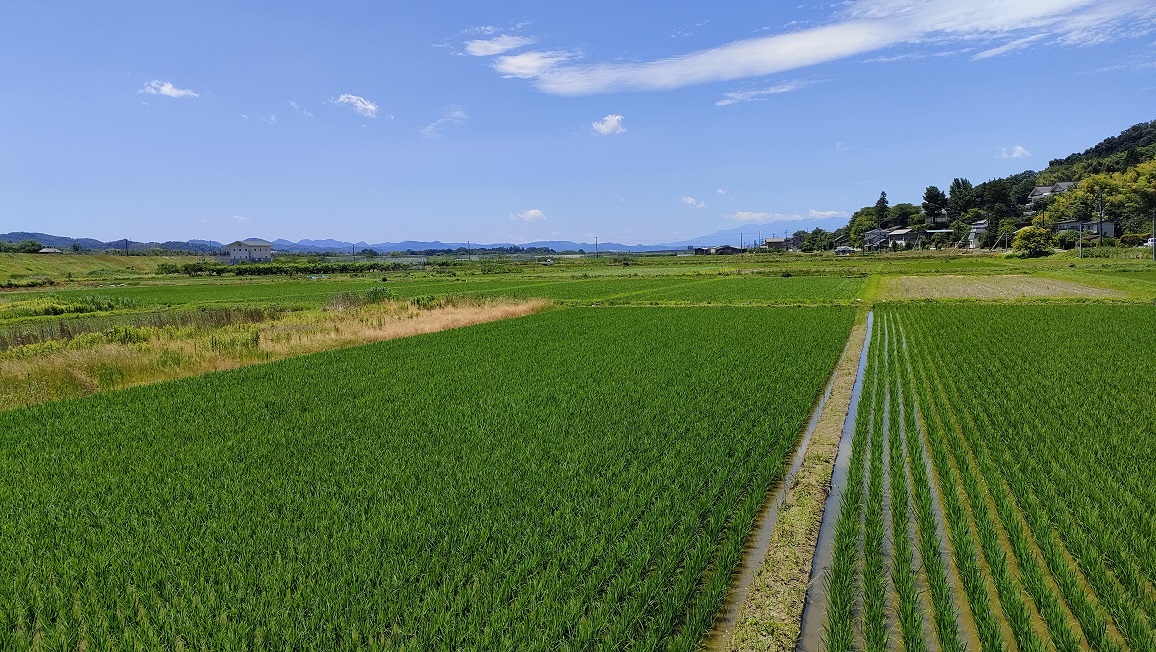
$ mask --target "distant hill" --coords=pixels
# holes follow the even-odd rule
[[[65,250],[76,248],[85,251],[102,251],[109,250],[137,252],[152,250],[158,250],[199,254],[218,251],[225,245],[214,241],[187,241],[141,242],[129,240],[119,240],[107,242],[89,238],[76,238],[33,232],[12,232],[0,234],[0,242],[15,243],[27,240],[33,240],[43,245]]]

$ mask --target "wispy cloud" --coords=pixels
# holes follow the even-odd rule
[[[689,196],[680,197],[680,201],[685,205],[689,207],[694,209],[698,209],[706,207],[705,203],[694,198]]]
[[[1027,48],[1033,43],[1048,36],[1047,32],[1014,40],[1001,46],[982,51],[972,56],[972,61],[987,59],[1011,52],[1021,50]]]
[[[577,57],[577,53],[566,51],[532,51],[514,55],[502,56],[497,58],[493,66],[503,77],[514,78],[532,79],[540,77],[560,65]]]
[[[1033,154],[1021,145],[1017,145],[1010,149],[1006,148],[1001,148],[1001,152],[998,158],[1003,159],[1016,159],[1029,157]]]
[[[812,218],[816,218],[820,219],[842,217],[847,217],[848,213],[844,211],[834,210],[821,211],[813,209],[808,211],[808,216]]]
[[[1156,6],[1149,0],[991,0],[980,2],[961,2],[957,0],[845,0],[829,24],[743,40],[677,56],[641,62],[577,63],[574,51],[532,51],[500,58],[494,66],[502,75],[532,79],[535,86],[544,92],[561,95],[581,95],[625,91],[646,91],[672,89],[691,85],[772,75],[905,44],[980,42],[1010,38],[1015,40],[975,56],[982,59],[1030,45],[1051,34],[1059,45],[1084,45],[1140,35],[1156,27]]]
[[[511,214],[511,219],[529,222],[545,221],[546,219],[544,212],[538,209],[531,209]]]
[[[199,97],[198,93],[190,89],[184,89],[178,88],[168,81],[154,80],[145,84],[142,88],[138,90],[138,93],[167,96],[172,98],[193,97]]]
[[[729,92],[724,94],[724,98],[716,102],[716,106],[727,106],[749,101],[765,98],[766,96],[794,92],[818,82],[810,80],[801,80],[786,81],[767,88]]]
[[[231,219],[241,223],[245,223],[250,221],[251,219],[249,216],[238,215],[234,214]]]
[[[303,117],[312,118],[314,117],[311,111],[306,110],[301,108],[295,101],[289,101],[288,103],[294,110],[299,112]]]
[[[624,119],[623,115],[611,114],[606,116],[601,120],[592,123],[593,130],[597,133],[604,136],[624,133],[626,129],[622,124]]]
[[[465,43],[465,52],[471,55],[480,57],[497,55],[518,48],[533,44],[536,40],[530,37],[511,35],[503,35],[488,39],[470,40]]]
[[[431,139],[437,139],[441,137],[446,130],[454,126],[465,124],[469,120],[469,116],[467,112],[463,107],[457,106],[448,106],[443,110],[442,117],[430,124],[422,128],[419,133],[424,137]]]
[[[798,221],[803,219],[802,215],[767,212],[737,211],[729,216],[729,218],[741,223],[762,224],[777,222]]]
[[[370,118],[375,118],[378,110],[378,105],[374,102],[358,95],[348,94],[343,94],[330,102],[339,105],[343,105],[350,108],[360,115]]]

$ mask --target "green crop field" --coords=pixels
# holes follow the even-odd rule
[[[795,276],[791,277],[744,275],[723,276],[603,277],[579,278],[494,275],[451,278],[408,278],[388,275],[385,283],[376,278],[319,278],[315,280],[255,279],[197,279],[181,283],[24,292],[0,298],[0,312],[7,303],[43,295],[61,301],[76,301],[95,296],[147,306],[166,305],[223,304],[317,306],[327,304],[337,293],[366,290],[371,287],[387,287],[395,297],[406,299],[417,296],[454,294],[484,297],[541,298],[576,304],[605,303],[740,303],[767,304],[845,302],[855,299],[863,287],[864,279],[818,276]]]
[[[1156,309],[1150,306],[1064,305],[912,305],[878,310],[869,367],[860,404],[840,516],[834,532],[835,556],[828,578],[825,636],[829,650],[937,649],[1026,650],[1153,650],[1156,646],[1156,465],[1156,398],[1152,392],[1156,371]]]
[[[712,623],[765,492],[778,476],[846,340],[855,310],[843,308],[575,308],[0,413],[0,647],[86,648],[501,649],[693,649]]]

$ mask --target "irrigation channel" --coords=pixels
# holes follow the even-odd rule
[[[846,487],[850,466],[851,445],[856,425],[857,415],[873,337],[874,311],[868,313],[867,331],[852,391],[851,399],[841,436],[831,482],[831,489],[825,506],[809,582],[804,603],[798,648],[798,652],[816,652],[819,648],[826,603],[826,585],[823,579],[824,572],[830,567],[834,549],[834,536],[835,524],[840,511],[843,491]]]
[[[891,314],[883,314],[879,329],[869,329],[839,447],[804,604],[797,652],[818,652],[828,649],[874,649],[899,648],[932,652],[956,652],[981,649],[976,624],[963,598],[965,589],[949,550],[942,495],[931,460],[927,432],[914,391],[915,374],[908,357],[906,334]],[[871,352],[872,330],[877,340]],[[844,591],[836,596],[832,585]]]

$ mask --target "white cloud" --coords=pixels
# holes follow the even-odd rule
[[[147,83],[137,92],[140,93],[154,95],[161,95],[173,98],[190,97],[199,97],[198,93],[190,89],[184,89],[178,88],[168,81],[154,80]]]
[[[511,219],[528,222],[545,221],[546,219],[544,212],[538,209],[530,209],[528,210],[515,213],[511,213]]]
[[[1015,40],[1001,46],[982,51],[972,56],[973,61],[986,59],[1026,48],[1032,43],[1040,39],[1045,38],[1048,34],[1042,33]]]
[[[534,79],[540,77],[560,65],[576,57],[574,53],[562,51],[533,51],[512,55],[504,56],[497,58],[493,66],[503,77],[512,78]]]
[[[804,218],[797,214],[788,214],[765,212],[738,211],[729,216],[733,220],[744,223],[763,224],[775,222],[794,221],[798,221]]]
[[[840,142],[835,145],[836,151],[849,151],[855,149],[855,147],[851,145],[847,145],[844,143]]]
[[[468,28],[462,31],[462,34],[471,35],[490,35],[499,31],[497,27],[490,25],[483,26],[476,26]]]
[[[1010,151],[1006,148],[1001,148],[1000,159],[1016,159],[1030,157],[1032,153],[1020,145],[1015,145]]]
[[[622,124],[624,116],[616,114],[609,114],[599,121],[592,123],[593,130],[597,133],[604,136],[608,135],[621,134],[627,130]]]
[[[706,207],[706,203],[696,200],[695,198],[688,196],[680,197],[680,201],[685,205],[691,208],[697,209]]]
[[[716,102],[716,106],[726,106],[763,98],[769,95],[788,93],[801,89],[817,82],[805,80],[792,80],[769,87],[761,89],[729,92],[724,94],[724,98]]]
[[[465,124],[469,120],[469,116],[467,112],[463,107],[457,106],[449,106],[443,109],[442,117],[430,124],[422,128],[419,133],[423,136],[430,139],[435,139],[440,138],[445,130],[453,126]]]
[[[376,117],[378,109],[378,105],[372,101],[360,96],[349,94],[342,94],[336,99],[330,102],[340,105],[345,105],[352,109],[357,113],[365,117],[372,118]]]
[[[848,212],[835,210],[822,211],[811,209],[808,213],[808,217],[821,219],[825,218],[846,217],[848,216]]]
[[[511,35],[502,35],[491,39],[472,40],[465,43],[465,49],[468,54],[480,57],[496,55],[535,43],[535,38]]]
[[[724,197],[728,196],[728,191],[724,189],[720,188],[719,188],[715,190],[717,194]]]
[[[241,223],[249,222],[251,219],[250,217],[239,215],[233,215],[232,218],[234,220]]]
[[[681,55],[648,61],[582,64],[569,61],[578,55],[562,52],[527,52],[499,59],[495,67],[502,75],[532,79],[535,86],[544,92],[562,95],[580,95],[624,91],[664,90],[698,84],[772,75],[905,44],[979,42],[1011,38],[1017,40],[986,52],[985,58],[1040,41],[1044,32],[1054,35],[1057,43],[1069,45],[1090,44],[1139,35],[1156,28],[1156,5],[1149,0],[987,0],[979,3],[956,0],[845,0],[830,24],[743,40]]]

